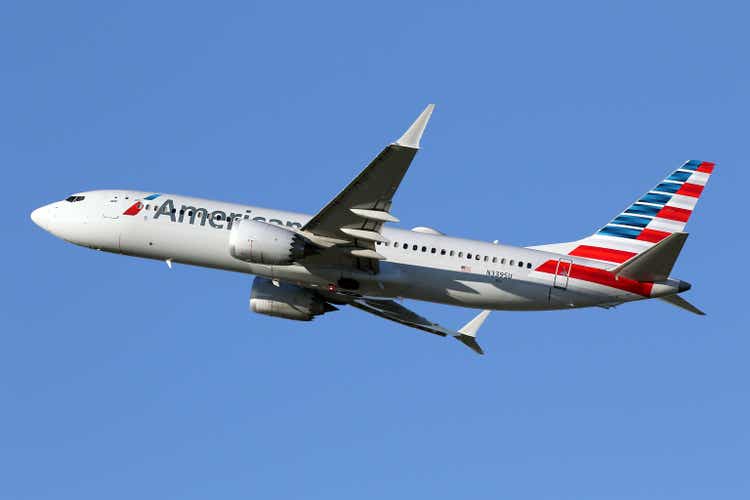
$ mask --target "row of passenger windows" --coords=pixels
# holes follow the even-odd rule
[[[439,251],[440,255],[453,257],[464,258],[468,260],[473,260],[487,262],[498,263],[505,265],[524,267],[531,269],[532,265],[530,262],[516,261],[513,259],[499,258],[495,256],[491,257],[486,255],[473,254],[468,252],[440,249]],[[422,246],[421,251],[425,253],[437,254],[439,249],[433,247],[429,248],[426,246]],[[406,243],[399,244],[397,241],[392,243],[394,248],[401,248],[408,251],[410,245]],[[410,248],[414,251],[420,251],[419,245],[412,244]],[[377,242],[377,245],[391,246],[388,242]]]

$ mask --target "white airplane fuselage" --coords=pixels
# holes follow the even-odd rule
[[[281,226],[295,232],[310,220],[310,215],[162,193],[148,201],[149,192],[126,190],[102,190],[77,193],[85,199],[76,202],[58,201],[35,210],[32,215],[34,222],[57,237],[78,245],[114,253],[251,274],[329,293],[333,291],[368,297],[396,298],[400,297],[472,308],[499,310],[541,310],[610,305],[678,293],[690,287],[687,283],[672,278],[656,283],[643,283],[619,279],[607,270],[614,265],[593,260],[536,249],[498,244],[388,227],[383,228],[382,235],[388,241],[377,245],[376,251],[384,257],[376,274],[339,267],[311,267],[302,262],[289,265],[256,264],[239,260],[229,253],[230,226],[240,219],[251,219]],[[345,290],[336,285],[344,278],[357,282],[356,290]],[[169,200],[175,211],[166,215],[163,207]],[[142,207],[129,214],[125,212],[140,200]]]

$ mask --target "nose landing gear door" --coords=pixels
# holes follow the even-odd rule
[[[121,206],[121,201],[120,196],[116,194],[112,194],[110,197],[105,199],[103,207],[103,217],[106,219],[119,219],[121,214],[122,210],[120,210]]]

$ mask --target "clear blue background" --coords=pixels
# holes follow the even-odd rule
[[[70,2],[6,2],[0,17],[0,161],[4,180],[0,357],[0,497],[6,499],[393,498],[750,499],[747,275],[747,153],[750,75],[746,8],[742,2],[511,2],[423,3]],[[246,308],[252,277],[91,252],[58,240],[31,224],[30,210],[79,190],[116,187],[180,193],[315,213],[430,102],[438,104],[418,155],[393,205],[404,226],[429,225],[454,235],[526,245],[575,239],[593,231],[686,159],[714,160],[719,165],[687,229],[692,233],[674,273],[695,285],[686,297],[710,313],[703,319],[657,301],[601,309],[538,313],[493,313],[480,334],[488,355],[482,358],[460,345],[347,309],[303,324],[253,315]],[[461,326],[475,312],[413,301],[414,309],[451,327]]]

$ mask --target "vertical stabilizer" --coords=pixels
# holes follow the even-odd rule
[[[609,264],[621,264],[646,251],[675,233],[682,233],[715,167],[714,163],[695,160],[689,160],[673,172],[652,189],[639,198],[595,233],[578,241],[551,244],[532,247],[538,249],[596,260]]]

